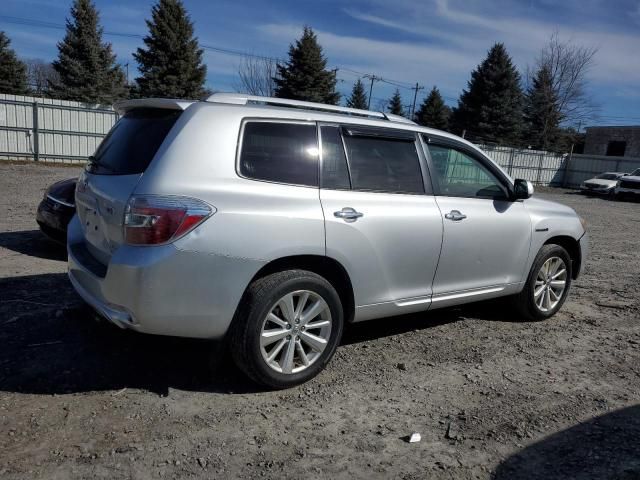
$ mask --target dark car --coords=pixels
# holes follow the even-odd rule
[[[75,202],[75,189],[77,178],[72,178],[52,184],[46,191],[43,199],[39,205],[37,211],[36,220],[40,227],[41,231],[54,240],[59,242],[66,243],[67,226],[76,211]]]

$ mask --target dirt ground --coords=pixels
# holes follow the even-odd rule
[[[308,384],[285,391],[262,391],[243,378],[226,357],[208,342],[137,335],[92,320],[67,281],[64,251],[38,233],[33,214],[48,183],[75,175],[79,169],[30,165],[0,165],[0,479],[137,478],[289,478],[520,479],[640,479],[640,204],[585,197],[568,191],[548,189],[536,194],[571,206],[588,221],[592,247],[585,274],[575,283],[564,309],[548,322],[522,322],[497,302],[353,325],[347,329],[343,343],[327,370]],[[416,431],[423,436],[420,443],[407,443],[405,437]]]

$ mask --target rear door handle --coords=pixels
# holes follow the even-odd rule
[[[445,219],[446,218],[453,221],[460,221],[468,217],[460,212],[460,211],[456,210],[452,210],[452,211],[446,214],[445,215]]]
[[[359,218],[363,216],[363,213],[359,212],[354,209],[350,207],[343,207],[342,210],[334,212],[334,216],[337,218],[341,218],[348,221],[354,221]]]

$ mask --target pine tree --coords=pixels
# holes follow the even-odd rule
[[[150,33],[143,39],[147,49],[139,47],[133,55],[138,63],[141,76],[136,79],[135,95],[143,97],[163,97],[197,99],[205,94],[204,84],[206,76],[206,67],[202,62],[203,50],[199,47],[198,40],[194,36],[194,28],[185,8],[180,0],[160,0],[152,9],[152,20],[146,21]]]
[[[449,107],[445,105],[444,101],[438,89],[434,86],[427,97],[424,100],[415,116],[415,120],[421,125],[446,131],[449,129],[449,118],[451,114],[451,111]]]
[[[302,37],[289,47],[289,60],[284,64],[278,65],[275,79],[276,85],[275,97],[337,105],[340,99],[340,94],[335,90],[336,84],[336,72],[326,69],[327,61],[323,54],[322,48],[318,43],[316,35],[310,27],[305,26]]]
[[[527,134],[526,139],[534,148],[544,150],[556,150],[560,145],[562,133],[560,127],[562,119],[557,95],[553,85],[553,80],[549,67],[543,66],[537,73],[527,92],[524,111]]]
[[[112,51],[111,44],[102,42],[103,29],[99,25],[99,14],[91,0],[74,0],[71,10],[71,19],[67,19],[66,26],[66,33],[63,41],[58,43],[59,57],[52,64],[60,79],[52,84],[50,90],[53,95],[63,99],[94,103],[110,103],[127,95],[127,89],[124,75],[120,66],[115,63],[116,58]]]
[[[471,74],[467,89],[463,91],[453,115],[454,127],[458,135],[465,129],[474,139],[509,144],[516,144],[520,140],[523,127],[523,94],[520,82],[520,76],[502,43],[496,43],[488,53],[487,57]]]
[[[29,91],[27,80],[27,73],[25,64],[18,59],[13,49],[10,48],[10,40],[3,31],[0,31],[0,93],[19,95],[26,95]]]
[[[389,101],[388,108],[389,113],[402,116],[405,116],[405,114],[399,89],[396,89],[393,96]]]
[[[368,104],[367,97],[365,91],[364,85],[359,78],[354,85],[352,91],[350,98],[346,102],[347,107],[351,108],[360,109],[368,109]]]

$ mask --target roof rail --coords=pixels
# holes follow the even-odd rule
[[[277,98],[250,95],[238,93],[214,93],[206,99],[207,102],[243,105],[252,104],[259,104],[277,106],[291,107],[310,110],[315,110],[364,117],[382,119],[395,122],[414,124],[412,121],[403,117],[382,112],[350,108],[311,102]]]

